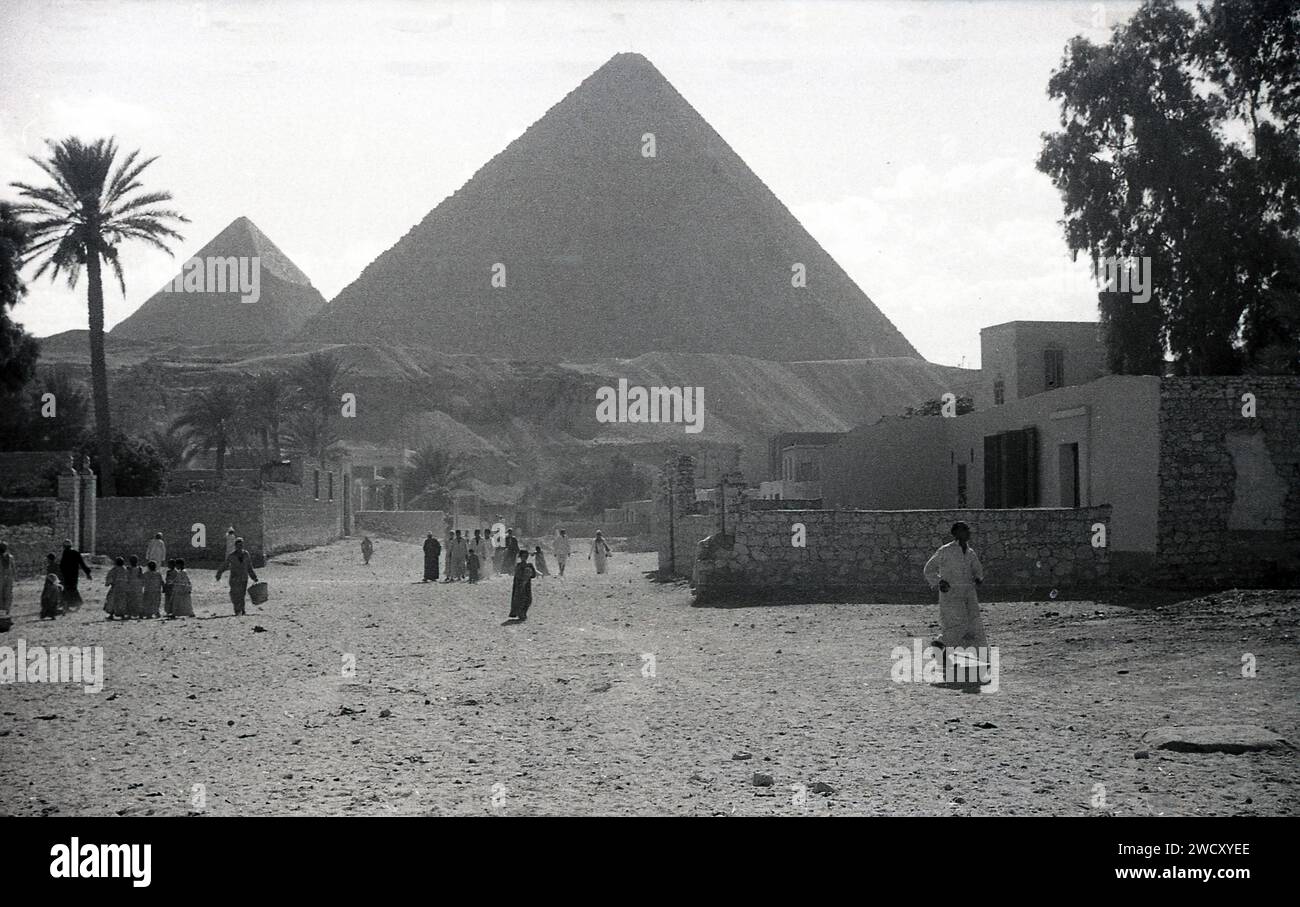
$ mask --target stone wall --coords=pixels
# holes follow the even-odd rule
[[[258,556],[265,555],[262,525],[262,491],[250,489],[227,489],[219,492],[141,497],[105,497],[98,500],[98,551],[111,557],[137,555],[142,557],[148,541],[157,532],[163,532],[169,557],[184,557],[188,563],[215,564],[225,559],[225,532],[231,525],[245,540],[246,546]],[[205,526],[205,546],[193,546],[193,526],[197,522]]]
[[[743,511],[729,526],[730,535],[710,546],[710,556],[698,561],[695,579],[697,601],[706,602],[732,597],[776,597],[803,600],[824,596],[870,596],[883,592],[925,592],[922,565],[939,546],[951,540],[950,524],[962,519],[972,526],[972,542],[985,568],[984,598],[1033,592],[1046,598],[1052,588],[1065,598],[1097,587],[1107,580],[1108,549],[1092,546],[1094,523],[1109,523],[1110,506],[1060,509],[878,511]],[[793,547],[794,525],[802,523],[806,531],[806,547]]]
[[[343,533],[343,520],[341,494],[336,488],[336,500],[328,500],[323,486],[320,500],[314,499],[311,485],[264,482],[261,493],[261,507],[262,553],[267,557],[283,552],[299,550],[326,544],[340,538]]]
[[[32,576],[41,575],[44,570],[46,553],[52,553],[61,556],[63,535],[54,526],[29,524],[0,525],[0,540],[7,544],[9,553],[13,555],[17,571],[19,576]]]
[[[1161,383],[1159,415],[1159,494],[1156,580],[1163,584],[1182,587],[1269,586],[1294,585],[1300,577],[1300,401],[1300,377],[1244,376],[1240,377],[1165,378]],[[1254,417],[1243,413],[1245,393],[1254,395]]]

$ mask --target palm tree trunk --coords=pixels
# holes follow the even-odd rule
[[[99,466],[99,488],[101,496],[115,496],[115,486],[112,456],[112,439],[104,340],[104,311],[101,264],[98,252],[92,251],[87,260],[88,288],[89,335],[91,358],[91,373],[97,455]]]

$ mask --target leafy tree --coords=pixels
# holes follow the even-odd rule
[[[1283,0],[1216,0],[1195,17],[1167,0],[1147,0],[1102,46],[1076,36],[1049,81],[1048,94],[1061,102],[1061,131],[1045,135],[1037,167],[1052,178],[1064,201],[1064,236],[1072,253],[1088,253],[1099,281],[1107,263],[1149,259],[1154,292],[1153,305],[1160,346],[1171,353],[1178,374],[1230,374],[1283,361],[1300,370],[1300,115],[1300,7]],[[1109,296],[1100,303],[1113,342],[1128,336]],[[1152,371],[1146,351],[1112,350],[1112,361]]]
[[[9,312],[27,291],[19,273],[28,238],[25,226],[8,203],[0,203],[0,393],[12,393],[18,391],[33,377],[39,352],[38,342],[17,323],[11,320]]]
[[[301,452],[309,454],[319,460],[324,462],[326,449],[339,439],[334,418],[310,409],[302,409],[289,416],[285,424],[285,433],[290,444]]]
[[[605,471],[596,475],[595,480],[587,486],[582,508],[586,513],[595,514],[630,500],[643,500],[651,495],[652,480],[638,469],[632,461],[624,455],[615,453]]]
[[[118,479],[116,493],[123,496],[147,496],[157,494],[162,490],[167,469],[165,461],[146,440],[127,437],[117,432],[112,441],[112,456]],[[88,436],[77,455],[78,470],[83,456],[90,457],[92,470],[99,476],[98,439]]]
[[[70,290],[75,287],[84,266],[87,273],[92,386],[102,494],[110,496],[116,493],[112,454],[114,445],[109,406],[108,382],[104,346],[104,311],[102,265],[107,262],[125,296],[125,283],[117,247],[126,240],[136,239],[172,254],[165,240],[181,240],[182,236],[169,226],[169,222],[188,222],[180,213],[158,206],[172,199],[168,192],[139,193],[141,173],[157,158],[140,159],[136,150],[119,160],[115,139],[101,139],[87,145],[73,136],[58,142],[48,141],[49,159],[30,158],[49,178],[51,185],[39,186],[18,182],[12,184],[26,200],[14,207],[17,213],[27,218],[30,237],[29,256],[41,261],[36,278],[48,272],[53,280],[65,276]]]

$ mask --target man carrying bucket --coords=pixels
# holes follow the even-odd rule
[[[235,615],[240,616],[245,615],[245,602],[249,580],[258,581],[252,562],[252,556],[244,547],[244,541],[241,537],[235,539],[234,548],[221,568],[217,571],[216,580],[220,581],[223,573],[229,571],[229,592]]]

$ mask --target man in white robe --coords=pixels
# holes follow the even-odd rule
[[[566,563],[571,554],[571,544],[565,529],[559,529],[553,548],[557,563],[559,576],[564,576]]]
[[[158,532],[148,543],[145,552],[145,559],[144,563],[147,565],[149,561],[155,562],[160,568],[165,566],[167,561],[166,552],[166,545],[161,532]]]
[[[951,529],[954,540],[942,546],[925,564],[923,573],[931,588],[939,591],[941,637],[935,646],[948,647],[986,647],[987,643],[975,588],[983,582],[983,569],[974,549],[969,546],[970,530],[965,522],[956,522]]]

